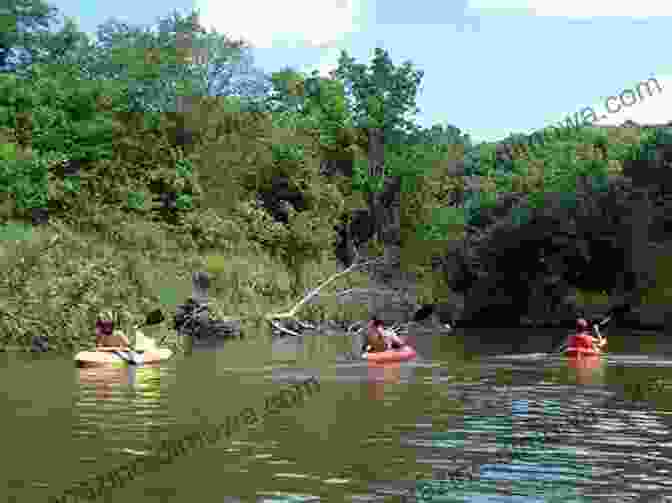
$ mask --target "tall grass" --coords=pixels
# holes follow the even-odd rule
[[[5,271],[0,278],[0,345],[29,347],[32,335],[42,334],[48,337],[51,346],[58,350],[71,351],[89,347],[93,344],[95,319],[102,309],[112,309],[122,314],[122,328],[129,330],[133,324],[142,322],[146,313],[158,307],[165,312],[169,324],[176,306],[191,294],[191,273],[196,270],[207,270],[212,276],[212,302],[214,315],[220,318],[243,319],[243,330],[262,327],[264,315],[285,310],[336,271],[336,262],[329,252],[325,252],[320,260],[308,264],[293,272],[280,260],[266,253],[253,243],[238,241],[223,249],[200,252],[182,236],[172,235],[159,225],[127,215],[121,229],[112,217],[94,229],[73,230],[73,226],[57,220],[44,227],[34,228],[15,221],[0,227],[0,270]],[[349,320],[365,315],[365,305],[342,305],[331,292],[339,288],[365,287],[369,281],[365,273],[355,272],[336,281],[322,294],[298,313],[302,318],[317,321],[326,319]]]

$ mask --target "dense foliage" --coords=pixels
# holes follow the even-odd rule
[[[10,0],[9,14],[2,14],[0,35],[0,192],[11,204],[0,204],[1,218],[25,217],[30,209],[47,208],[51,217],[82,232],[96,232],[138,250],[166,247],[161,242],[169,235],[186,254],[229,254],[234,262],[246,254],[263,256],[260,276],[235,294],[236,306],[262,295],[280,301],[303,290],[313,264],[333,264],[334,223],[383,188],[386,179],[398,177],[401,202],[401,234],[406,253],[405,265],[431,275],[430,261],[464,238],[466,227],[489,223],[489,211],[507,194],[520,194],[520,201],[506,216],[518,225],[526,224],[526,208],[542,208],[553,194],[561,194],[562,204],[573,205],[584,184],[606,191],[608,176],[621,173],[626,160],[652,158],[655,146],[667,140],[660,132],[624,133],[621,138],[586,127],[539,147],[522,135],[513,135],[502,142],[473,145],[469,136],[453,125],[416,126],[411,117],[417,112],[416,97],[423,73],[408,62],[395,66],[386,50],[377,48],[369,65],[358,64],[344,51],[329,78],[288,68],[268,76],[253,67],[246,43],[200,27],[196,12],[186,17],[175,13],[158,20],[156,29],[112,21],[100,26],[95,40],[80,32],[71,18],[55,31],[56,10],[39,0]],[[384,139],[384,160],[379,173],[370,172],[371,130],[380,130]],[[352,176],[326,177],[321,170],[323,160],[337,158],[352,162]]]
[[[599,192],[607,190],[609,176],[623,174],[623,162],[639,155],[640,145],[643,150],[654,148],[658,141],[649,132],[627,133],[609,138],[606,132],[597,128],[586,127],[575,130],[564,138],[545,143],[543,147],[530,141],[523,135],[512,135],[501,142],[480,144],[465,154],[465,175],[479,178],[479,190],[471,191],[465,204],[465,218],[467,222],[477,224],[483,208],[491,208],[497,204],[497,194],[519,193],[524,196],[524,200],[531,208],[540,208],[554,199],[554,195],[560,195],[561,203],[571,206],[576,204],[576,197],[586,185]]]

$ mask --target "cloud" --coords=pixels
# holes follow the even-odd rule
[[[599,126],[610,125],[620,125],[628,119],[640,124],[662,124],[672,120],[672,74],[665,75],[652,75],[650,79],[656,79],[658,85],[652,80],[643,79],[617,89],[593,103],[583,105],[570,113],[566,113],[546,125],[566,124],[567,117],[571,117],[572,121],[592,118],[589,113],[582,115],[582,110],[589,106],[595,111],[598,120],[592,124]]]
[[[578,18],[607,17],[620,17],[641,18],[672,15],[672,3],[658,0],[639,0],[635,2],[615,2],[611,0],[565,0],[561,1],[555,0],[470,0],[470,8],[514,14],[523,13],[539,16]]]
[[[254,48],[301,47],[332,47],[345,35],[357,29],[357,18],[361,10],[363,0],[287,0],[279,2],[264,0],[253,0],[238,2],[233,8],[229,3],[219,0],[196,0],[195,5],[201,12],[200,23],[208,29],[213,29],[233,38],[241,38],[251,43]]]
[[[340,55],[341,49],[336,47],[332,47],[327,49],[325,54],[320,59],[319,63],[305,66],[300,69],[308,74],[309,74],[314,70],[318,70],[321,77],[328,77],[330,72],[338,67],[338,59]]]
[[[643,79],[614,92],[613,98],[605,97],[599,102],[592,106],[599,118],[598,125],[619,125],[628,120],[643,124],[657,124],[666,123],[672,119],[672,75],[657,75],[650,78],[657,80],[658,85],[652,80]],[[612,110],[619,110],[615,113],[610,113],[607,106]],[[609,98],[609,104],[605,103]]]

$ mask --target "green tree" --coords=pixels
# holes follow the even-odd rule
[[[233,40],[228,37],[213,30],[205,34],[194,42],[194,48],[207,58],[205,63],[196,63],[192,70],[195,78],[199,79],[203,93],[209,96],[237,96],[248,99],[259,99],[266,95],[270,87],[270,80],[264,72],[254,66],[254,61],[250,51],[251,47],[245,42],[240,40]]]
[[[149,27],[133,26],[112,19],[98,27],[94,55],[87,70],[91,78],[122,81],[128,89],[129,109],[133,111],[167,111],[170,107],[175,108],[176,89],[175,85],[176,67],[178,63],[174,38],[172,46],[168,41],[165,33],[155,34]]]
[[[402,146],[398,143],[386,141],[400,131],[408,131],[414,129],[414,124],[406,119],[406,115],[417,113],[416,94],[424,72],[414,69],[410,61],[405,62],[399,67],[395,67],[386,51],[377,47],[369,68],[363,64],[358,64],[343,50],[341,54],[338,67],[332,74],[344,81],[346,90],[350,98],[355,126],[366,130],[368,137],[368,178],[381,180],[378,186],[371,186],[368,191],[368,205],[374,221],[374,233],[385,243],[398,242],[400,238],[397,227],[400,220],[399,205],[393,203],[399,196],[401,185],[399,175],[395,176],[385,165],[386,151],[401,154]],[[384,226],[383,221],[389,222]]]
[[[42,0],[4,0],[0,6],[0,72],[13,72],[23,66],[30,64],[41,37],[49,30],[50,25],[56,21],[58,10]]]
[[[243,41],[231,39],[214,31],[208,32],[199,24],[198,12],[194,10],[185,17],[176,11],[167,16],[158,19],[154,29],[148,26],[132,25],[112,19],[98,27],[93,55],[86,67],[91,78],[122,80],[127,84],[129,91],[129,105],[133,111],[172,111],[182,108],[179,97],[234,95],[257,98],[265,93],[267,86],[263,73],[253,67],[249,48]]]
[[[63,25],[57,32],[41,32],[36,34],[32,51],[31,66],[37,64],[59,65],[67,67],[72,72],[81,73],[82,56],[90,53],[91,42],[86,34],[80,31],[78,26],[75,20],[65,16]],[[25,69],[29,70],[30,66]]]

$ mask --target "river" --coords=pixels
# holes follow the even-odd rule
[[[266,335],[231,341],[214,351],[198,350],[155,367],[96,369],[75,369],[71,358],[60,355],[0,354],[3,464],[0,500],[21,503],[50,501],[77,482],[101,475],[135,458],[151,455],[162,442],[222,423],[246,408],[262,411],[270,395],[313,376],[320,384],[301,401],[217,441],[190,450],[153,471],[142,473],[96,501],[161,503],[184,502],[364,502],[371,501],[494,502],[672,502],[672,344],[661,334],[635,338],[626,333],[609,334],[609,354],[600,359],[572,363],[561,357],[538,354],[550,350],[550,334],[510,337],[490,331],[454,335],[416,334],[412,337],[419,356],[413,361],[376,367],[344,357],[356,345],[344,336],[307,336],[269,341]],[[450,476],[459,467],[464,467],[460,475]]]

